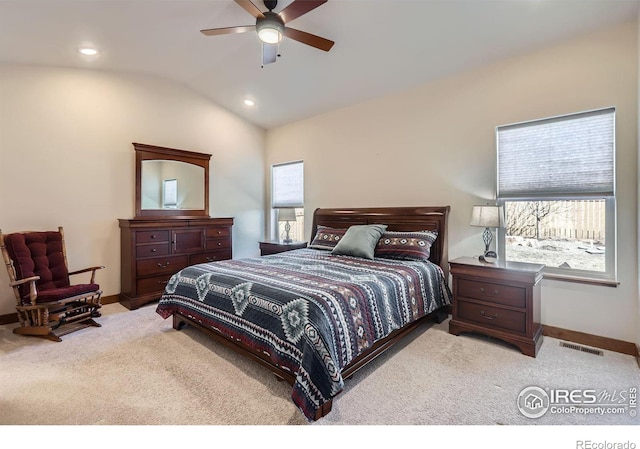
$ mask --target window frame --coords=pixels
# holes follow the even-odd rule
[[[513,124],[496,126],[495,130],[496,146],[496,204],[502,206],[506,213],[506,203],[514,201],[548,201],[605,199],[605,234],[607,243],[605,253],[605,272],[579,269],[554,267],[545,265],[543,272],[545,278],[559,280],[611,286],[617,286],[617,243],[616,176],[616,141],[615,136],[617,111],[615,107],[607,107],[587,111],[583,111],[557,116],[525,121]],[[514,196],[500,197],[498,192],[500,165],[499,129],[516,125],[534,124],[550,120],[566,118],[601,111],[612,109],[613,117],[613,195],[609,196],[601,195],[567,195],[559,194],[523,196]],[[499,258],[506,261],[506,228],[499,228],[497,232],[496,246]]]
[[[274,168],[279,167],[297,164],[301,164],[302,180],[301,184],[302,188],[301,196],[302,198],[302,203],[293,205],[288,205],[285,207],[291,207],[295,209],[302,209],[302,218],[305,219],[304,206],[304,160],[295,160],[290,162],[276,163],[271,165],[270,176],[270,198],[271,210],[270,219],[271,227],[270,238],[276,240],[280,240],[280,227],[278,219],[278,210],[281,206],[274,205],[274,187],[275,181],[274,172]],[[304,226],[302,229],[302,235],[296,235],[296,241],[304,241]]]

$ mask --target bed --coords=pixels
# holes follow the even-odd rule
[[[399,341],[423,322],[430,319],[440,322],[446,318],[450,310],[451,293],[447,284],[448,273],[446,227],[449,207],[418,207],[318,209],[314,212],[310,247],[267,256],[192,265],[173,275],[167,285],[155,311],[164,318],[173,317],[173,327],[178,330],[185,325],[190,325],[210,335],[223,344],[267,367],[280,379],[292,385],[292,400],[309,420],[317,420],[331,411],[333,398],[343,389],[344,380]],[[375,240],[375,252],[353,253],[347,246],[356,232],[374,233],[369,238]],[[409,240],[415,253],[406,258],[405,246],[397,253],[399,242],[406,245]]]

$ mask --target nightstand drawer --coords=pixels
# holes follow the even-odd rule
[[[523,288],[491,283],[474,281],[466,279],[458,279],[457,284],[457,295],[467,298],[476,299],[488,302],[522,308],[526,308],[526,290]]]
[[[526,313],[504,309],[497,307],[486,306],[461,300],[458,300],[457,307],[457,315],[460,320],[473,321],[487,327],[503,329],[524,334],[526,331]]]

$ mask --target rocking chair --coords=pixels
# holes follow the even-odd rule
[[[0,230],[0,249],[9,274],[10,285],[14,291],[17,302],[16,308],[20,326],[14,329],[14,333],[41,337],[54,341],[61,341],[61,336],[89,326],[102,326],[93,319],[100,316],[100,299],[102,292],[95,282],[95,272],[105,266],[98,266],[70,272],[68,270],[63,228],[59,226],[58,231],[30,232],[21,232],[3,235]],[[90,283],[71,285],[69,276],[91,271]]]

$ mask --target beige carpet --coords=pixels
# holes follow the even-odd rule
[[[0,326],[0,424],[112,424],[286,425],[309,425],[290,399],[290,385],[277,380],[265,369],[225,348],[193,329],[172,330],[171,320],[162,320],[152,304],[135,311],[129,311],[117,303],[103,307],[102,328],[90,328],[65,336],[61,344],[11,333],[13,325]],[[332,413],[311,426],[376,424],[557,425],[640,424],[638,417],[615,415],[548,414],[538,419],[529,419],[520,414],[515,405],[521,389],[531,385],[554,389],[592,389],[617,392],[640,386],[640,371],[633,357],[606,351],[599,356],[560,347],[558,340],[546,337],[537,358],[526,357],[508,345],[481,337],[449,335],[446,323],[423,325],[404,342],[372,363],[346,383],[346,388],[334,401]]]

